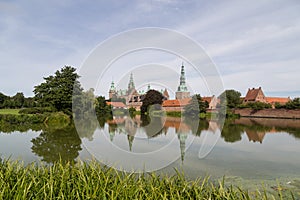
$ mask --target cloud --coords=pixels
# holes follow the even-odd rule
[[[113,35],[125,30],[147,26],[166,27],[184,33],[202,45],[204,49],[216,64],[222,76],[226,88],[234,88],[243,92],[249,87],[261,85],[269,92],[282,91],[285,95],[288,90],[297,91],[300,60],[298,59],[300,50],[300,3],[296,1],[264,1],[260,2],[246,1],[207,1],[139,0],[130,2],[112,1],[108,2],[64,1],[39,2],[35,1],[24,2],[20,1],[6,2],[0,2],[0,65],[1,69],[0,80],[1,90],[9,94],[13,94],[18,91],[29,91],[25,93],[30,96],[34,85],[40,82],[43,76],[48,76],[65,64],[79,67],[89,53],[101,42]],[[155,62],[176,67],[181,64],[181,58],[169,58],[157,55],[157,60],[147,60],[147,62]],[[187,66],[188,77],[191,84],[197,83],[197,78]],[[180,49],[182,45],[174,41],[174,46]],[[111,78],[109,76],[105,88],[108,88]],[[166,78],[164,73],[160,75],[162,79]],[[189,58],[200,56],[196,54]],[[157,39],[163,41],[164,37]],[[177,76],[173,81],[178,81]],[[15,81],[14,77],[21,81]]]

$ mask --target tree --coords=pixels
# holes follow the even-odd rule
[[[7,96],[0,92],[0,108],[3,108],[5,106],[3,105],[5,101],[9,99],[9,96]]]
[[[286,109],[300,109],[300,98],[294,98],[293,100],[286,103],[285,106]]]
[[[194,117],[199,117],[200,112],[201,113],[205,113],[207,108],[209,107],[208,102],[202,100],[200,94],[195,94],[197,95],[193,95],[191,100],[190,100],[189,104],[187,104],[184,108],[184,114],[185,116]]]
[[[47,129],[42,131],[39,136],[31,140],[32,144],[32,152],[38,156],[42,157],[42,161],[49,163],[54,163],[60,161],[65,163],[70,162],[76,162],[75,159],[79,156],[79,152],[82,150],[81,145],[81,140],[74,126],[68,126],[62,129]]]
[[[228,109],[229,108],[235,108],[240,104],[242,103],[240,99],[241,95],[242,94],[238,91],[234,90],[225,90],[222,94],[222,95],[226,95],[226,100]]]
[[[112,110],[111,106],[107,105],[106,101],[104,96],[100,96],[96,98],[96,108],[95,106],[96,115],[99,117],[106,117],[110,115],[112,115]]]
[[[161,106],[164,98],[162,94],[161,93],[157,91],[152,89],[147,92],[143,100],[142,99],[141,114],[145,114],[148,110],[149,106],[153,105],[157,105],[155,107],[155,109],[160,109]]]
[[[24,94],[22,92],[18,92],[16,95],[11,98],[12,99],[10,100],[14,102],[14,106],[17,108],[19,108],[23,107],[23,106],[25,99]]]
[[[67,114],[71,115],[72,107],[72,96],[77,95],[81,95],[82,89],[78,80],[79,76],[75,71],[77,70],[70,66],[66,66],[59,70],[56,71],[54,76],[50,76],[43,79],[46,81],[34,87],[35,100],[43,106],[49,106],[54,107],[58,111],[62,111]]]
[[[95,89],[91,88],[89,90],[81,92],[81,95],[74,95],[73,98],[73,114],[76,119],[84,119],[88,118],[94,114],[96,103],[96,98],[94,94],[94,90]]]

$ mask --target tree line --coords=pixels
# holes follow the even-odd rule
[[[36,107],[37,105],[37,104],[34,99],[35,98],[29,97],[25,97],[23,93],[21,92],[16,93],[14,96],[8,96],[0,92],[0,109],[7,108],[13,109],[18,108],[29,108]]]
[[[80,76],[76,72],[76,68],[69,66],[65,66],[52,75],[44,77],[44,81],[38,85],[34,86],[34,97],[24,97],[24,95],[21,91],[12,96],[8,96],[0,92],[0,108],[29,108],[26,113],[43,112],[43,109],[37,109],[37,107],[43,108],[47,108],[47,111],[61,111],[70,116],[82,117],[91,112],[95,112],[99,116],[111,114],[111,106],[107,105],[106,100],[104,96],[95,96],[93,88],[86,91],[84,91],[79,81]],[[246,107],[259,110],[260,109],[271,108],[270,104],[258,102],[253,103],[243,104],[240,92],[233,90],[225,90],[219,97],[221,100],[218,106],[219,109],[244,108]],[[208,106],[208,103],[202,100],[201,96],[198,94],[193,96],[192,97],[191,102],[185,108],[185,114],[195,115],[197,113],[205,112]],[[154,90],[149,90],[144,99],[141,109],[141,113],[146,113],[150,105],[156,104],[157,109],[158,109],[157,105],[161,105],[164,99],[161,93]],[[275,104],[276,108],[296,109],[300,109],[300,98],[296,98],[284,105],[279,104]],[[73,106],[74,110],[72,110],[72,104],[77,106]]]

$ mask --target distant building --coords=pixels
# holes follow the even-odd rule
[[[122,102],[106,102],[107,105],[111,105],[113,109],[125,109],[126,107],[126,105]]]
[[[181,112],[183,111],[185,106],[190,103],[191,98],[187,98],[183,99],[167,100],[163,101],[163,102],[162,106],[165,111],[177,111]]]
[[[249,88],[247,93],[244,99],[244,103],[255,102],[261,102],[266,103],[266,99],[264,94],[260,86],[259,88],[255,89],[257,88],[253,88],[251,89]]]
[[[127,89],[121,89],[117,90],[117,88],[116,88],[113,80],[111,83],[111,85],[109,91],[109,98],[112,99],[112,102],[116,99],[124,98],[126,101],[126,107],[128,108],[132,107],[136,109],[136,110],[140,110],[140,108],[142,104],[142,100],[143,100],[145,96],[147,91],[151,90],[150,83],[148,86],[146,91],[142,90],[143,91],[137,91],[135,87],[134,78],[133,80],[133,75],[131,72]],[[161,91],[161,92],[166,100],[167,98],[168,100],[169,96],[167,89],[163,90],[165,91]]]
[[[275,104],[277,103],[281,105],[285,105],[287,102],[291,101],[290,97],[287,98],[283,97],[266,97],[267,104],[268,103],[272,105],[272,108],[275,108]]]
[[[243,97],[243,103],[255,102],[259,102],[268,103],[272,105],[272,108],[275,108],[275,104],[278,103],[282,105],[286,104],[288,102],[292,100],[288,97],[289,98],[281,97],[266,97],[263,92],[261,87],[258,88],[256,88],[248,89],[248,91],[245,97],[244,99]]]
[[[208,109],[212,110],[216,109],[219,102],[219,99],[214,95],[210,97],[202,97],[202,100],[208,102],[209,106]]]

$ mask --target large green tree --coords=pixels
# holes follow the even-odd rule
[[[227,107],[230,108],[236,108],[239,104],[243,103],[241,101],[241,93],[238,91],[232,89],[230,90],[225,90],[221,95],[221,99],[222,97],[224,98],[225,96]]]
[[[17,108],[19,108],[23,107],[24,101],[25,103],[25,98],[23,93],[21,92],[19,92],[11,98],[11,102],[12,101],[14,102],[14,106]]]
[[[188,117],[199,117],[200,112],[201,113],[205,113],[209,105],[208,104],[206,101],[203,101],[200,95],[201,94],[195,94],[197,95],[193,95],[191,100],[190,100],[189,104],[187,104],[184,108],[184,115]]]
[[[108,117],[112,115],[112,107],[109,105],[107,105],[107,101],[106,101],[104,96],[99,96],[96,98],[96,102],[95,109],[97,117],[105,117],[103,118]]]
[[[64,66],[61,70],[57,70],[54,75],[49,76],[44,78],[45,81],[39,85],[35,86],[34,92],[36,101],[43,106],[49,106],[54,107],[58,111],[62,111],[67,114],[71,114],[72,108],[72,96],[81,95],[82,89],[78,80],[79,76],[75,71],[77,70],[70,66]]]
[[[3,108],[4,106],[4,102],[8,100],[9,100],[10,97],[5,95],[4,94],[0,92],[0,108]]]
[[[290,109],[300,109],[300,98],[294,98],[293,100],[288,102],[285,104],[285,108]]]
[[[152,105],[156,105],[156,109],[160,109],[159,108],[162,103],[164,98],[162,94],[159,92],[155,90],[149,90],[146,94],[143,100],[142,99],[141,114],[145,114],[148,110],[148,107]]]

